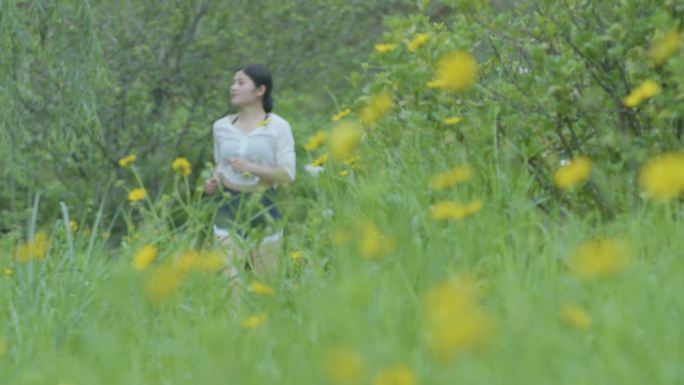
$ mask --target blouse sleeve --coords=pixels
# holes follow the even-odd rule
[[[294,138],[289,124],[286,124],[279,130],[276,145],[276,166],[284,169],[288,174],[291,181],[295,181],[296,169],[296,159],[294,147]]]

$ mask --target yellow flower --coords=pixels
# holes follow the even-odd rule
[[[27,262],[33,259],[42,260],[45,256],[45,254],[49,246],[49,240],[46,233],[41,230],[34,235],[34,240],[27,242],[23,242],[18,245],[14,252],[14,260],[21,262]]]
[[[429,34],[427,33],[419,33],[419,34],[415,36],[412,40],[407,43],[407,47],[409,51],[413,52],[415,51],[422,46],[427,42],[429,38]]]
[[[142,200],[147,196],[147,191],[143,188],[138,188],[131,190],[128,194],[128,200],[132,202],[134,202]]]
[[[332,117],[332,121],[336,122],[339,121],[350,114],[352,109],[348,108],[339,112]]]
[[[78,224],[75,220],[71,220],[69,223],[69,228],[71,233],[75,233],[78,228]]]
[[[387,92],[381,92],[372,96],[370,101],[359,113],[359,117],[363,123],[370,124],[378,120],[390,110],[393,103],[393,99],[391,94]]]
[[[483,205],[482,199],[475,199],[464,206],[458,203],[450,201],[444,201],[433,204],[430,208],[430,213],[432,218],[438,220],[456,219],[459,220],[472,215],[480,211]]]
[[[182,157],[178,157],[173,160],[172,167],[173,171],[183,176],[187,176],[191,174],[192,170],[191,164],[190,163],[186,158]]]
[[[415,385],[416,381],[415,377],[411,369],[405,366],[397,366],[395,367],[389,368],[381,370],[376,377],[373,383],[375,385]]]
[[[302,252],[298,250],[295,250],[290,253],[290,260],[296,265],[300,265],[302,262]]]
[[[262,127],[270,123],[271,122],[271,118],[270,117],[257,123],[256,125],[257,129],[258,127]]]
[[[427,342],[434,356],[440,359],[446,359],[456,354],[482,345],[489,341],[493,334],[493,323],[489,315],[479,303],[477,296],[476,282],[468,277],[457,277],[448,280],[436,286],[425,295],[424,304],[425,327],[428,338]]]
[[[275,294],[275,290],[272,288],[256,280],[251,282],[251,290],[256,294],[266,296],[272,296]]]
[[[478,73],[478,65],[474,56],[468,52],[462,51],[456,51],[448,54],[438,61],[436,70],[435,79],[428,82],[427,86],[431,88],[439,88],[456,91],[465,91],[474,85],[477,79]]]
[[[684,152],[675,153],[669,152],[660,155],[648,161],[640,170],[640,184],[642,192],[649,198],[655,200],[666,201],[676,198],[684,192]]]
[[[253,315],[245,319],[241,322],[241,326],[244,328],[249,329],[255,329],[261,326],[267,319],[268,318],[266,313],[262,313],[257,315]]]
[[[381,43],[375,45],[375,51],[379,53],[385,53],[394,50],[397,46],[397,44]]]
[[[155,259],[158,253],[158,248],[153,245],[145,245],[137,251],[133,258],[132,265],[135,270],[141,271],[147,268]]]
[[[222,270],[225,266],[225,258],[220,252],[216,251],[210,251],[203,254],[199,261],[198,266],[199,269],[206,272],[216,272]]]
[[[562,166],[558,169],[554,176],[554,182],[558,188],[566,190],[578,184],[585,182],[589,177],[591,172],[592,166],[591,160],[585,156],[578,156],[569,163]]]
[[[134,154],[132,154],[125,157],[121,158],[118,162],[119,165],[124,168],[128,167],[131,164],[137,159],[137,156]]]
[[[664,64],[678,49],[681,41],[681,32],[679,28],[675,28],[670,32],[654,44],[649,51],[648,55],[650,60],[657,66]]]
[[[576,329],[583,330],[588,329],[591,323],[591,319],[589,315],[581,308],[574,305],[567,304],[562,307],[560,311],[560,315],[565,322],[570,326]]]
[[[162,265],[155,269],[145,283],[145,292],[148,298],[156,301],[165,299],[170,297],[178,291],[181,286],[183,277],[182,272],[170,265]]]
[[[346,159],[352,155],[360,141],[363,133],[363,131],[357,124],[350,122],[343,122],[332,129],[329,137],[327,141],[329,152],[333,159],[337,161]]]
[[[577,248],[572,252],[568,261],[569,270],[572,275],[580,279],[591,279],[605,277],[625,270],[631,263],[631,259],[629,255],[627,246],[624,242],[613,239],[599,239],[586,242]]]
[[[447,125],[455,125],[461,122],[462,118],[458,117],[448,117],[443,120],[443,123]]]
[[[346,347],[336,347],[328,350],[325,354],[323,360],[323,369],[328,379],[335,383],[340,385],[357,384],[361,383],[367,375],[367,371],[366,364],[362,356],[358,353]]]
[[[8,267],[4,267],[6,268],[3,268],[3,274],[9,277],[11,277],[13,274],[13,269]]]
[[[392,251],[394,247],[394,239],[390,236],[383,234],[373,222],[368,222],[363,224],[361,238],[358,245],[359,251],[363,257],[370,258],[375,258],[383,256]]]
[[[3,337],[0,336],[0,356],[5,354],[6,353],[8,349],[8,345],[6,341]]]
[[[312,163],[313,166],[320,166],[322,165],[328,160],[329,156],[327,153],[324,153],[314,160]]]
[[[456,167],[446,172],[434,175],[431,179],[430,185],[433,190],[442,190],[447,187],[455,185],[469,180],[472,174],[472,168],[466,165],[462,166]]]
[[[325,141],[327,137],[327,133],[325,131],[319,130],[312,136],[304,146],[306,150],[311,151],[313,151],[321,146]]]
[[[344,177],[349,175],[349,170],[341,170],[339,173],[339,175]]]
[[[623,98],[623,104],[627,107],[635,107],[639,105],[642,101],[653,97],[659,94],[660,88],[657,83],[650,80],[645,80],[640,86],[635,89],[628,95]]]
[[[192,250],[188,250],[183,252],[180,256],[176,262],[176,267],[180,273],[188,273],[192,271],[196,267],[201,263],[201,257],[199,252]]]

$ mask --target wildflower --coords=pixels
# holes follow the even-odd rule
[[[49,240],[46,233],[42,231],[38,231],[34,236],[33,240],[31,241],[20,243],[14,251],[14,260],[21,262],[27,262],[33,259],[42,260],[45,256],[45,254],[49,246]]]
[[[306,150],[311,151],[313,151],[320,147],[325,141],[327,137],[327,133],[325,131],[319,130],[312,136],[304,146]]]
[[[190,163],[186,158],[182,157],[178,157],[173,160],[172,167],[173,171],[181,175],[186,177],[191,174],[192,170],[191,164]]]
[[[376,377],[373,384],[376,385],[415,385],[416,381],[415,377],[412,371],[408,367],[404,366],[398,366],[394,367],[381,370]]]
[[[434,175],[431,179],[430,185],[433,190],[442,190],[447,187],[455,185],[469,180],[472,174],[472,168],[466,165],[462,166],[456,167],[446,172]]]
[[[272,296],[275,294],[275,290],[269,286],[265,284],[255,280],[251,282],[251,289],[255,294],[265,296]]]
[[[684,152],[675,153],[669,152],[660,155],[650,160],[641,168],[639,178],[641,189],[646,197],[655,200],[666,201],[676,198],[684,192]]]
[[[422,46],[427,42],[429,38],[429,34],[427,33],[418,33],[412,40],[407,43],[407,47],[409,51],[413,52],[415,51]]]
[[[657,66],[664,64],[678,49],[681,41],[681,32],[679,28],[675,28],[670,32],[654,44],[649,51],[648,55],[650,60]]]
[[[155,259],[158,253],[158,248],[153,245],[145,245],[137,251],[133,258],[132,265],[135,270],[141,271],[147,268]]]
[[[349,122],[339,124],[339,125],[333,128],[327,141],[330,154],[334,160],[342,160],[351,156],[361,139],[363,131],[357,124]]]
[[[202,271],[209,272],[215,272],[219,271],[224,268],[225,264],[225,260],[223,256],[217,251],[211,251],[209,252],[203,253],[197,265],[198,269]]]
[[[339,175],[344,177],[348,176],[349,172],[349,170],[344,169],[346,170],[341,170],[339,173]]]
[[[375,51],[379,53],[384,53],[389,52],[393,50],[397,47],[397,44],[381,43],[375,45]]]
[[[241,326],[244,328],[249,329],[255,329],[261,326],[267,319],[267,315],[266,313],[262,313],[257,315],[253,315],[245,319],[241,322]]]
[[[147,191],[143,188],[138,188],[131,190],[128,194],[128,200],[132,202],[134,202],[142,200],[147,196]]]
[[[634,107],[638,106],[641,102],[645,100],[653,97],[659,94],[660,88],[657,83],[650,80],[646,80],[629,94],[623,98],[623,104],[627,107]]]
[[[628,247],[621,241],[613,239],[599,239],[590,241],[581,245],[572,252],[568,261],[569,270],[572,275],[580,279],[589,279],[605,277],[625,270],[631,264],[631,259],[628,254]]]
[[[182,273],[188,273],[192,271],[196,267],[200,264],[200,253],[196,251],[192,250],[188,250],[183,252],[180,256],[176,262],[176,268]]]
[[[298,250],[295,250],[291,252],[289,256],[291,261],[296,265],[298,266],[301,265],[302,261],[302,252]]]
[[[591,323],[591,318],[583,309],[579,307],[574,305],[566,304],[561,308],[560,313],[561,318],[570,326],[576,329],[583,330],[587,330]]]
[[[312,162],[312,166],[317,167],[321,166],[328,160],[329,156],[327,153],[325,153],[321,155]]]
[[[456,354],[482,345],[489,341],[493,333],[493,322],[483,307],[479,304],[475,282],[467,277],[456,277],[448,280],[436,286],[427,293],[424,298],[424,305],[425,327],[428,339],[428,344],[433,354],[440,359],[446,359]]]
[[[132,164],[137,158],[138,157],[134,154],[131,154],[127,156],[120,159],[119,159],[118,163],[121,167],[125,168]]]
[[[439,88],[461,92],[467,90],[475,84],[478,74],[478,65],[474,56],[468,52],[462,51],[455,51],[444,56],[437,64],[436,74],[435,79],[427,83],[428,88]]]
[[[394,241],[393,237],[382,233],[375,224],[371,222],[367,222],[362,225],[362,231],[358,246],[360,254],[366,258],[377,258],[386,255],[394,249]]]
[[[447,125],[455,125],[461,122],[462,118],[458,117],[448,117],[443,120],[443,123]]]
[[[361,383],[366,376],[367,372],[366,364],[362,356],[353,350],[345,347],[336,347],[326,351],[323,360],[323,366],[324,372],[329,379],[333,382],[340,385],[355,384]]]
[[[6,276],[11,277],[13,274],[13,269],[9,267],[4,267],[3,270],[3,274]]]
[[[69,229],[71,233],[75,233],[78,228],[78,224],[75,220],[71,220],[69,223]]]
[[[262,127],[270,123],[271,122],[271,118],[270,117],[268,118],[263,120],[257,123],[256,125],[257,129],[258,127]]]
[[[480,211],[483,205],[482,199],[475,199],[464,206],[458,203],[450,201],[444,201],[433,204],[430,208],[430,213],[432,218],[438,220],[456,219],[458,220],[463,219]]]
[[[368,124],[375,122],[388,112],[392,106],[393,102],[392,95],[387,92],[383,92],[374,95],[371,97],[371,101],[359,112],[360,119],[365,123]]]
[[[177,292],[181,286],[183,277],[181,271],[170,265],[163,265],[155,269],[145,283],[145,291],[148,298],[152,300],[162,300],[168,298]]]
[[[562,166],[557,170],[554,176],[554,184],[561,189],[566,190],[578,184],[585,182],[589,177],[591,172],[592,166],[591,160],[585,156],[578,156],[569,163]]]
[[[339,112],[332,117],[332,121],[336,122],[339,121],[350,114],[352,109],[348,108]]]

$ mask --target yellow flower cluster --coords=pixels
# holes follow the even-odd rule
[[[360,384],[365,379],[368,370],[364,359],[358,352],[346,347],[339,346],[327,350],[323,358],[323,370],[327,378],[332,382],[339,385],[345,385]]]
[[[586,242],[578,247],[572,252],[568,261],[569,272],[578,279],[590,279],[599,278],[615,274],[624,270],[631,264],[631,260],[628,247],[624,242],[616,239],[599,239]]]
[[[128,200],[132,202],[136,202],[145,199],[147,195],[146,189],[144,188],[136,188],[128,192]]]
[[[431,289],[424,297],[424,308],[425,328],[428,346],[435,357],[441,360],[448,359],[459,353],[481,346],[489,341],[493,334],[493,322],[488,314],[478,301],[476,284],[474,280],[468,277],[457,277],[448,280]]]
[[[350,114],[352,109],[348,108],[339,112],[332,117],[332,121],[336,122],[339,121]]]
[[[576,185],[584,182],[589,178],[592,168],[592,162],[587,156],[578,156],[567,164],[560,167],[556,172],[554,176],[554,182],[557,187],[561,189],[566,190]]]
[[[579,330],[584,330],[588,329],[591,324],[591,319],[589,315],[581,308],[577,306],[569,304],[564,304],[560,311],[560,315],[564,322],[569,326]]]
[[[430,208],[430,214],[433,219],[438,220],[443,220],[454,219],[459,220],[475,214],[481,210],[483,206],[483,203],[481,199],[475,199],[465,205],[450,201],[444,201],[433,204]]]
[[[375,378],[373,385],[413,385],[417,384],[415,376],[411,370],[411,369],[404,365],[400,365],[395,367],[387,368],[380,371]]]
[[[309,151],[313,151],[320,147],[325,141],[327,138],[327,134],[324,130],[319,130],[311,137],[309,139],[305,145],[304,146],[305,149]]]
[[[388,92],[382,92],[373,95],[369,103],[359,112],[359,117],[363,123],[370,124],[376,121],[386,114],[392,107],[393,103],[392,95]]]
[[[249,329],[255,329],[259,327],[264,324],[268,317],[266,313],[262,313],[254,315],[248,317],[241,322],[241,326],[244,328]]]
[[[261,282],[254,280],[251,284],[251,291],[256,294],[258,295],[267,296],[272,296],[275,294],[275,290],[269,286]]]
[[[638,106],[641,102],[645,100],[653,97],[659,94],[660,88],[656,82],[649,80],[645,80],[640,86],[635,89],[628,95],[623,98],[623,103],[626,107],[630,107],[632,108]]]
[[[348,158],[352,156],[363,135],[363,131],[358,124],[351,122],[342,122],[332,129],[327,140],[328,151],[329,153],[335,161],[340,161]]]
[[[178,157],[173,161],[172,166],[173,171],[181,175],[186,177],[190,175],[192,171],[192,167],[190,163],[186,158],[182,157]]]
[[[34,259],[41,260],[44,258],[50,243],[47,235],[44,231],[39,231],[34,236],[33,241],[23,242],[18,245],[14,251],[13,256],[14,260],[21,262],[27,262]]]
[[[168,262],[158,267],[151,272],[145,283],[145,292],[148,298],[155,301],[166,299],[176,293],[182,285],[183,281],[187,275],[194,270],[212,273],[219,271],[224,268],[225,264],[223,256],[217,251],[198,252],[193,250],[184,251],[175,261]],[[139,266],[145,269],[156,257],[155,249],[143,247],[136,255],[140,255]],[[134,269],[136,267],[134,257]]]
[[[446,55],[438,61],[435,76],[435,78],[427,83],[428,88],[438,88],[460,92],[468,89],[474,85],[478,76],[478,65],[476,59],[471,53],[463,51],[455,51]]]
[[[684,191],[684,152],[675,153],[669,152],[660,155],[650,160],[641,168],[639,180],[642,192],[650,199],[664,201],[670,200],[679,197]]]
[[[384,53],[389,52],[393,50],[397,47],[397,44],[381,43],[375,45],[375,51],[379,53]]]
[[[415,51],[422,46],[427,42],[429,38],[429,34],[427,33],[418,33],[411,41],[407,42],[407,47],[409,51],[413,52]]]
[[[120,159],[119,159],[118,163],[121,167],[125,168],[132,164],[137,158],[138,157],[134,154],[131,154],[127,156]]]
[[[679,28],[675,28],[654,44],[651,48],[648,53],[649,58],[654,65],[659,66],[665,63],[679,48],[681,41],[681,31]]]
[[[472,168],[467,165],[456,167],[446,172],[437,174],[432,177],[430,183],[431,188],[437,191],[442,190],[448,187],[456,185],[469,180],[472,174]]]

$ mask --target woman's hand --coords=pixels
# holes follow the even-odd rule
[[[257,169],[258,169],[258,165],[240,158],[232,157],[234,158],[228,158],[231,167],[235,173],[240,174],[247,173],[251,174],[255,174]]]
[[[213,194],[216,192],[218,185],[218,179],[215,171],[213,176],[205,180],[204,187],[205,192],[208,194]]]

